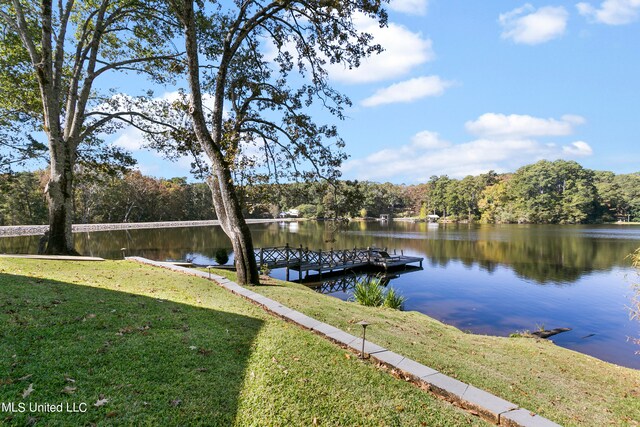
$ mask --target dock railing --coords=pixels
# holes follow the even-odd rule
[[[395,267],[419,261],[421,268],[423,258],[415,257],[396,256],[394,251],[394,257],[386,255],[386,248],[357,248],[349,249],[311,250],[302,246],[292,247],[287,243],[284,247],[267,247],[256,249],[255,255],[261,269],[264,265],[270,269],[277,268],[287,268],[287,279],[290,268],[300,272],[317,271],[321,274],[325,271],[330,271],[369,266],[382,267]]]

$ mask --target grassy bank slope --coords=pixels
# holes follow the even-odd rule
[[[0,259],[0,403],[26,403],[26,413],[0,412],[1,425],[91,425],[310,425],[484,425],[483,422],[378,369],[317,336],[265,313],[259,308],[205,280],[125,261],[84,263],[15,259]],[[87,404],[87,413],[30,413],[28,404]],[[297,288],[281,288],[311,302],[318,296]]]
[[[640,371],[621,367],[572,351],[559,347],[548,341],[523,338],[506,338],[468,334],[416,312],[403,312],[387,309],[365,307],[316,293],[301,285],[269,279],[270,286],[251,287],[251,289],[317,319],[357,335],[361,333],[361,328],[355,322],[365,319],[374,324],[367,329],[367,338],[373,342],[418,361],[445,374],[491,392],[563,425],[571,426],[640,425]],[[233,278],[233,273],[219,271],[218,274]]]

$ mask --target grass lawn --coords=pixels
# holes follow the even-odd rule
[[[125,261],[69,262],[0,258],[0,404],[0,425],[121,425],[202,426],[329,425],[443,426],[486,425],[484,422],[379,369],[318,336],[268,314],[248,302],[203,279]],[[401,341],[391,337],[396,327],[389,323],[389,333],[383,333],[383,318],[395,323],[400,315],[413,320],[406,328],[436,328],[429,319],[410,313],[366,310],[315,294],[293,284],[286,287],[261,287],[256,289],[313,314],[346,329],[354,327],[348,322],[365,314],[377,323],[372,336],[382,344]],[[30,404],[67,405],[87,412],[30,412]],[[26,412],[8,412],[8,403],[25,404]],[[617,396],[617,401],[622,409],[625,401]],[[615,387],[628,388],[628,381]]]
[[[250,289],[317,319],[356,335],[360,334],[360,327],[354,323],[365,319],[373,324],[367,328],[367,338],[375,343],[420,362],[445,374],[485,390],[566,426],[603,426],[607,425],[640,426],[640,371],[617,366],[586,355],[559,347],[548,341],[525,338],[506,338],[468,334],[416,312],[403,312],[391,309],[366,307],[316,293],[302,285],[269,279],[266,286],[254,287]],[[233,272],[217,270],[217,274],[233,279]]]

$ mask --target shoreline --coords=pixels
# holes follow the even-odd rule
[[[72,233],[138,229],[161,228],[199,227],[212,226],[220,226],[219,220],[201,220],[199,221],[174,221],[152,222],[124,223],[79,224],[72,224]],[[0,238],[5,237],[36,236],[41,235],[49,229],[49,225],[20,225],[16,226],[0,226]],[[296,218],[276,218],[274,219],[246,219],[247,224],[254,224],[297,221],[303,220]]]

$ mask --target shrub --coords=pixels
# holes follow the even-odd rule
[[[310,204],[301,204],[295,208],[299,211],[299,215],[304,218],[313,218],[317,216],[317,206]]]
[[[226,249],[222,248],[218,248],[220,249],[217,249],[214,255],[214,259],[217,264],[220,265],[225,265],[229,260],[229,256]]]
[[[270,275],[271,271],[267,264],[264,264],[260,266],[260,274],[266,276]]]
[[[394,289],[390,287],[385,293],[382,283],[382,278],[379,276],[372,277],[367,275],[365,278],[359,279],[355,286],[353,296],[354,300],[358,303],[365,306],[379,307],[382,306],[401,310],[406,299]]]
[[[369,306],[380,306],[384,301],[383,285],[381,285],[381,279],[378,277],[368,277],[358,280],[355,286],[353,296],[356,302],[362,305]]]
[[[398,293],[395,289],[391,288],[387,291],[384,299],[383,306],[394,309],[402,310],[406,298]]]

